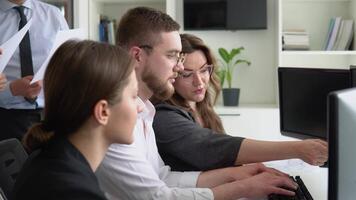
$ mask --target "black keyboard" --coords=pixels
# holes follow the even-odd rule
[[[295,178],[293,177],[289,177],[298,184],[298,187],[295,193],[297,195],[293,196],[277,195],[275,194],[269,195],[268,200],[313,200],[312,196],[311,195],[306,187],[304,183],[300,177],[301,176],[296,176]]]

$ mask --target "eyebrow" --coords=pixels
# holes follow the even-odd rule
[[[181,51],[175,49],[173,50],[168,50],[167,53],[180,53]]]
[[[199,69],[201,69],[205,67],[208,63],[208,62],[204,63]],[[184,67],[184,71],[194,71],[194,70]]]

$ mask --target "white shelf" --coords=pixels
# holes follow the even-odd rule
[[[323,51],[331,17],[341,16],[344,19],[353,19],[355,28],[356,4],[356,0],[278,0],[278,51],[278,66],[289,67],[304,67],[327,68],[335,68],[346,69],[351,65],[356,64],[356,50],[346,51]],[[288,51],[282,50],[282,31],[286,29],[303,29],[307,31],[310,37],[310,50],[306,51]],[[355,39],[352,45],[356,49],[356,41]]]
[[[283,51],[279,54],[286,55],[356,55],[356,51]]]
[[[134,0],[136,1],[130,0],[89,0],[89,14],[88,12],[89,18],[89,38],[93,40],[99,40],[99,31],[100,15],[104,15],[112,19],[116,19],[118,23],[123,14],[128,10],[135,7],[140,6],[145,6],[155,8],[159,10],[166,11],[166,0]]]

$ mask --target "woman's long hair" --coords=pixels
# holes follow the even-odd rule
[[[67,136],[77,131],[90,117],[93,113],[93,109],[98,101],[103,99],[108,101],[111,106],[121,101],[122,93],[129,81],[129,76],[133,70],[133,61],[127,52],[120,47],[88,40],[84,41],[76,41],[68,41],[61,45],[50,60],[44,76],[44,94],[45,98],[44,121],[33,126],[24,136],[23,143],[28,151],[32,151],[46,144],[53,135]]]
[[[225,132],[220,119],[218,115],[214,111],[213,107],[217,100],[219,94],[221,90],[220,82],[216,72],[217,71],[216,60],[208,47],[204,43],[201,39],[193,35],[189,34],[181,34],[182,49],[182,53],[188,54],[199,50],[203,52],[207,60],[207,64],[212,64],[214,67],[213,73],[210,77],[209,85],[204,98],[201,102],[196,102],[196,113],[192,110],[186,100],[179,94],[178,94],[176,90],[174,94],[166,103],[180,107],[192,113],[195,118],[198,116],[205,116],[200,118],[203,122],[205,128],[209,128],[219,133],[223,133]]]

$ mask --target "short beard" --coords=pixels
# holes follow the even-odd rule
[[[166,100],[170,98],[173,95],[174,91],[174,87],[167,81],[165,81],[161,79],[149,70],[145,70],[143,73],[142,79],[146,84],[149,89],[153,92],[153,96],[159,100]]]

